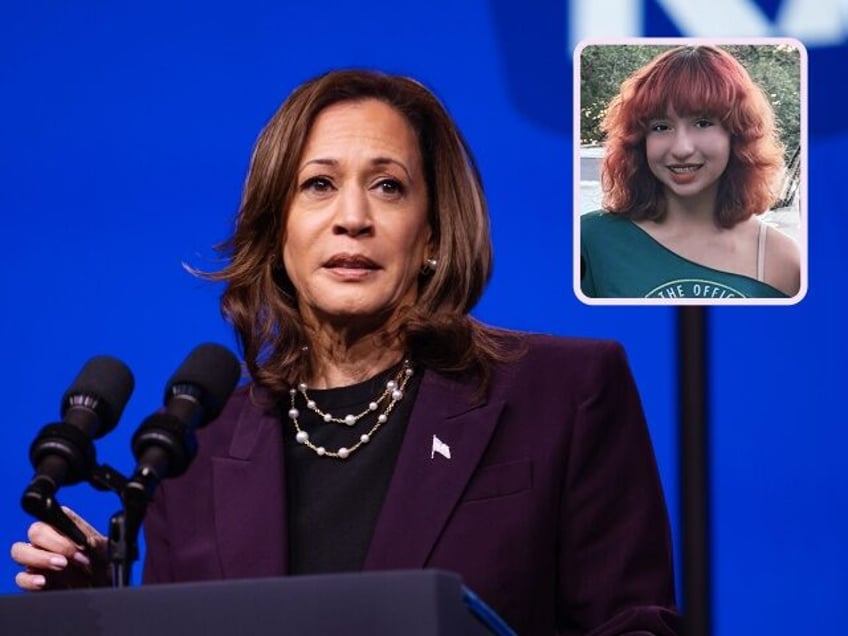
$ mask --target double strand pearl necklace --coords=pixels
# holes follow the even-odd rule
[[[318,456],[340,459],[347,459],[351,454],[370,441],[372,437],[387,420],[389,415],[397,403],[403,399],[405,387],[414,372],[408,359],[405,359],[394,379],[388,381],[381,395],[375,400],[370,402],[367,408],[357,415],[348,414],[342,419],[322,410],[317,405],[308,395],[306,383],[299,383],[298,387],[289,390],[291,407],[288,412],[288,416],[291,421],[296,432],[295,438],[298,443],[303,444],[314,451]],[[300,427],[298,419],[300,413],[295,404],[295,399],[298,393],[302,394],[306,402],[307,408],[317,414],[324,422],[344,424],[351,427],[367,414],[377,411],[384,402],[388,402],[382,412],[378,415],[375,423],[367,433],[362,434],[354,445],[349,447],[342,447],[335,451],[331,451],[322,446],[317,446],[311,441],[308,433]]]

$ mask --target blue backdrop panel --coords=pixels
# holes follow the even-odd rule
[[[123,358],[136,373],[137,388],[115,433],[97,443],[99,459],[127,472],[132,466],[128,439],[143,418],[160,405],[163,383],[196,343],[212,340],[234,347],[233,336],[218,314],[218,287],[191,278],[180,264],[211,268],[219,265],[211,246],[228,235],[254,138],[278,105],[302,80],[333,67],[367,66],[413,75],[434,88],[455,116],[477,155],[490,199],[496,255],[495,277],[475,314],[487,322],[527,330],[618,339],[626,346],[644,400],[677,535],[674,312],[666,308],[585,307],[571,293],[572,232],[571,45],[577,3],[555,0],[521,2],[335,3],[313,9],[294,2],[154,2],[139,8],[120,3],[28,3],[4,7],[0,16],[0,122],[0,211],[6,254],[2,271],[3,388],[7,403],[0,433],[0,547],[24,536],[29,521],[17,502],[32,472],[26,450],[39,426],[57,419],[59,398],[86,359],[101,352]],[[848,62],[844,36],[830,42],[810,37],[810,286],[807,298],[796,307],[718,308],[711,311],[716,634],[848,632],[841,600],[845,592],[848,478],[839,469],[847,434],[841,405],[848,340],[844,332],[847,289],[844,261],[846,186],[842,164],[848,148],[847,121],[825,93]],[[672,8],[680,2],[644,0],[629,35],[684,35]],[[60,497],[103,529],[119,501],[82,485],[61,490]],[[12,593],[15,568],[8,556],[0,561],[0,592]],[[783,1],[749,2],[768,20],[776,20]]]

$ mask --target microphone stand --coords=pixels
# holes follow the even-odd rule
[[[131,578],[131,570],[132,564],[137,558],[137,544],[128,536],[125,511],[118,511],[110,519],[108,541],[108,556],[111,573],[111,583],[113,588],[129,587]]]
[[[110,563],[112,587],[129,587],[132,563],[138,558],[137,539],[140,523],[146,509],[146,498],[139,506],[138,499],[133,494],[126,477],[109,465],[93,465],[87,480],[96,490],[116,492],[124,503],[124,509],[112,516],[109,527],[107,550],[108,562]],[[88,539],[85,535],[62,509],[55,495],[57,489],[52,481],[46,478],[35,478],[27,488],[21,502],[24,510],[36,518],[54,527],[66,536],[84,548],[88,548]]]
[[[135,471],[129,480],[110,468],[110,487],[120,495],[123,507],[110,518],[109,531],[108,552],[111,569],[112,586],[117,588],[130,586],[132,565],[138,558],[138,536],[150,501],[162,478],[173,471],[172,464],[175,457],[179,456],[184,462],[186,456],[192,456],[191,449],[196,447],[196,438],[192,428],[187,428],[179,437],[156,436],[156,440],[164,446],[152,446],[146,462]],[[154,432],[161,433],[162,429],[151,427]],[[164,445],[166,439],[172,441],[173,445]],[[181,452],[175,454],[175,448],[180,448]]]
[[[160,480],[154,471],[147,469],[138,470],[131,480],[109,465],[104,464],[93,467],[87,480],[96,490],[116,492],[124,506],[110,518],[107,548],[107,557],[111,572],[111,584],[113,588],[130,587],[132,564],[138,560],[138,535],[151,497]],[[28,513],[54,527],[81,546],[87,547],[88,539],[63,511],[55,496],[56,488],[49,479],[35,479],[27,488],[22,499],[22,507]]]
[[[143,470],[137,472],[132,479],[126,482],[121,491],[121,497],[124,507],[110,518],[109,533],[109,560],[111,565],[112,587],[126,587],[130,586],[132,565],[138,558],[138,535],[152,494],[159,482],[159,478],[153,471]]]
[[[111,584],[113,588],[130,587],[132,565],[138,558],[137,536],[146,508],[146,500],[142,501],[141,510],[131,487],[131,482],[121,473],[107,465],[96,466],[89,482],[98,490],[110,490],[118,494],[124,506],[110,518],[108,534],[107,555],[111,573]]]
[[[21,501],[24,511],[53,527],[85,549],[89,548],[88,539],[85,535],[63,510],[56,496],[57,487],[53,481],[46,477],[38,476],[27,486]],[[111,565],[113,587],[125,587],[129,585],[131,565],[138,557],[136,537],[144,511],[143,507],[139,516],[130,516],[131,520],[139,519],[138,524],[127,524],[125,512],[123,510],[113,516],[110,521],[108,548],[108,559]],[[124,499],[128,481],[120,472],[105,464],[101,465],[94,464],[85,479],[97,490],[114,492]]]

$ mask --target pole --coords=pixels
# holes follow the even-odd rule
[[[689,636],[708,636],[712,633],[711,608],[710,515],[708,408],[708,340],[707,309],[702,306],[680,306],[678,310],[678,345],[680,481],[680,507],[682,516],[683,552],[683,606],[685,634]]]

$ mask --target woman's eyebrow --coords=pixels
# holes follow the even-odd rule
[[[370,165],[377,167],[390,164],[398,166],[406,173],[408,178],[412,179],[410,171],[402,161],[389,157],[378,156],[370,160]],[[298,172],[302,172],[307,167],[311,165],[318,165],[334,167],[338,166],[340,162],[336,159],[330,158],[316,158],[305,161]]]

